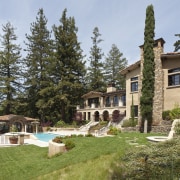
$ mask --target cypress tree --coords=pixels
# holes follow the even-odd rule
[[[155,23],[153,6],[151,5],[149,5],[146,10],[145,30],[144,35],[144,53],[143,74],[141,94],[140,101],[141,121],[141,131],[143,131],[144,127],[144,121],[147,120],[148,122],[148,131],[152,130],[151,129],[152,120],[153,112],[153,107],[154,87],[154,78],[155,74],[154,73],[155,69],[154,54],[153,48],[154,44],[154,35]]]
[[[0,101],[2,114],[6,114],[15,113],[15,106],[16,108],[18,102],[16,100],[17,96],[18,96],[22,89],[21,79],[22,75],[22,61],[20,53],[21,48],[20,47],[20,46],[15,43],[17,39],[17,37],[15,33],[15,28],[8,22],[7,24],[3,26],[2,30],[4,34],[1,37],[1,41],[0,62]]]

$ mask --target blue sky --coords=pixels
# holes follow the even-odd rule
[[[180,13],[179,9],[180,5],[180,0],[1,0],[0,7],[0,25],[5,24],[9,21],[16,29],[15,33],[18,37],[18,43],[23,47],[26,40],[25,35],[30,33],[30,24],[36,21],[37,12],[42,7],[45,15],[48,20],[48,27],[50,31],[54,24],[59,25],[59,20],[64,9],[67,8],[67,16],[74,16],[76,24],[78,28],[78,39],[85,54],[88,59],[90,49],[92,46],[92,42],[91,38],[93,35],[93,31],[94,27],[98,27],[101,34],[101,38],[104,41],[99,45],[106,56],[111,48],[112,44],[116,44],[123,56],[128,59],[128,64],[131,64],[140,59],[140,54],[139,45],[142,45],[144,40],[144,31],[146,11],[147,6],[151,4],[154,6],[155,18],[155,39],[162,37],[166,41],[164,51],[166,52],[170,52],[174,51],[174,42],[178,39],[174,35],[178,33],[180,34]],[[0,34],[2,34],[2,26],[0,26]]]

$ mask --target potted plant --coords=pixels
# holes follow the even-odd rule
[[[14,133],[17,132],[17,127],[14,125],[12,125],[10,129],[12,136],[9,137],[9,140],[11,144],[17,144],[18,142],[18,136]]]

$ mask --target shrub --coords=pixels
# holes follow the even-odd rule
[[[82,134],[80,134],[76,136],[80,137],[84,137],[84,135]]]
[[[107,133],[107,134],[112,135],[119,135],[117,134],[121,132],[121,131],[115,127],[111,126],[110,127],[110,128]]]
[[[78,136],[75,134],[71,134],[70,137],[75,138]]]
[[[52,140],[52,141],[56,143],[63,143],[62,138],[63,137],[58,136],[56,137]]]
[[[172,111],[168,110],[165,110],[167,111],[163,111],[162,114],[162,119],[165,120],[171,120],[170,113]]]
[[[131,119],[123,121],[122,127],[135,127],[137,125],[138,121],[139,120],[135,119],[134,120],[130,118]]]
[[[100,123],[98,124],[103,125],[107,125],[109,121],[100,121]]]
[[[170,112],[170,118],[173,119],[180,119],[180,109],[179,105],[175,105],[175,106]]]
[[[65,127],[66,124],[65,123],[63,120],[58,121],[55,125],[55,127]]]
[[[174,128],[174,130],[177,135],[180,135],[180,122],[176,123],[176,124]]]
[[[91,134],[89,133],[84,136],[86,137],[95,137]]]
[[[69,150],[75,147],[75,144],[72,140],[68,139],[65,141],[65,146],[67,150]]]
[[[179,152],[180,148],[180,141],[177,139],[172,139],[174,140],[163,142],[164,143],[152,144],[150,146],[146,146],[138,148],[133,148],[128,151],[119,159],[112,165],[111,175],[111,179],[178,179],[180,174],[180,156]]]
[[[48,126],[46,129],[46,131],[51,131],[51,127]]]

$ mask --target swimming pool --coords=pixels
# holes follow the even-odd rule
[[[56,134],[50,133],[38,133],[33,135],[35,136],[35,137],[42,141],[48,142],[54,138],[58,136],[61,136]]]

